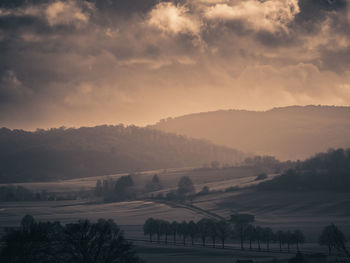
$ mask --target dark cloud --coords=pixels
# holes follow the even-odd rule
[[[296,15],[294,23],[298,30],[303,31],[310,34],[313,33],[317,33],[320,29],[322,25],[322,22],[330,16],[333,16],[336,12],[336,16],[340,15],[344,15],[348,8],[348,4],[347,0],[299,0],[300,12]]]

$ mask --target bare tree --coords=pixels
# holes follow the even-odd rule
[[[225,242],[226,240],[229,236],[231,232],[231,227],[230,225],[227,221],[223,220],[222,220],[217,223],[217,232],[218,236],[220,239],[222,244],[222,248],[225,248]]]
[[[233,214],[235,215],[231,215],[231,219],[230,220],[234,225],[235,230],[238,234],[240,239],[241,248],[243,251],[244,247],[244,241],[246,233],[247,227],[248,229],[249,224],[253,223],[255,219],[254,215],[246,214]]]

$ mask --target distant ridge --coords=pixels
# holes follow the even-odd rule
[[[283,160],[290,159],[294,160],[306,158],[318,152],[326,151],[330,148],[350,147],[350,107],[340,106],[321,106],[309,105],[307,106],[291,106],[275,108],[265,111],[231,110],[220,110],[216,111],[191,114],[162,120],[151,127],[162,131],[185,135],[190,137],[206,139],[216,144],[234,148],[247,152],[253,152],[259,154],[273,155]]]
[[[186,137],[134,126],[123,127],[123,125],[111,126],[104,125],[93,127],[84,127],[77,129],[70,128],[68,129],[62,128],[29,132],[21,130],[12,130],[5,128],[0,129],[0,183],[4,183],[66,179],[134,171],[181,167],[197,167],[215,160],[225,163],[232,164],[241,162],[245,156],[240,152],[226,147],[216,146],[206,141],[186,138]]]

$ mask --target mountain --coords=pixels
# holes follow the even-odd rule
[[[132,126],[124,127],[123,125],[109,126],[104,125],[90,128],[84,127],[78,129],[68,128],[70,129],[61,128],[31,132],[20,130],[10,130],[6,128],[0,129],[0,183],[53,180],[74,178],[153,169],[177,167],[186,167],[201,166],[214,160],[224,163],[233,164],[241,162],[245,158],[243,154],[235,150],[214,145],[203,140],[191,139],[181,136],[154,130]]]
[[[350,147],[350,107],[322,106],[314,106],[295,106],[276,108],[266,111],[226,110],[193,114],[162,120],[151,127],[162,131],[185,135],[194,138],[199,138],[206,139],[218,145],[222,145],[235,148],[245,152],[253,152],[260,155],[271,155],[283,160],[291,159],[292,160],[303,159],[316,153],[328,150],[330,148]]]
[[[258,189],[262,190],[295,191],[317,191],[328,190],[344,192],[350,192],[350,149],[338,149],[336,150],[331,150],[325,153],[320,153],[311,158],[299,163],[296,168],[290,169],[281,175],[269,181],[259,184]]]

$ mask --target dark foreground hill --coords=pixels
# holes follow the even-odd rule
[[[203,138],[211,141],[216,144],[231,147],[247,152],[252,152],[262,155],[271,155],[283,160],[291,159],[293,160],[306,158],[318,152],[326,151],[330,148],[350,147],[350,107],[316,106],[290,106],[292,107],[277,108],[267,111],[261,111],[225,110],[187,115],[175,118],[170,118],[162,121],[151,127],[159,130],[181,134],[194,138]]]
[[[306,192],[315,191],[322,191],[327,190],[341,192],[350,192],[350,149],[345,150],[343,149],[338,149],[336,150],[331,150],[326,153],[320,153],[311,158],[299,163],[296,168],[290,169],[280,176],[275,178],[270,181],[264,182],[258,185],[260,190],[295,191],[302,191]]]
[[[89,128],[39,130],[35,132],[29,132],[21,130],[11,130],[4,128],[0,129],[0,183],[65,179],[109,174],[162,168],[199,166],[217,160],[223,163],[234,164],[240,162],[244,157],[242,153],[232,149],[216,146],[202,140],[189,139],[185,137],[144,128],[118,125],[119,126],[100,126]]]

